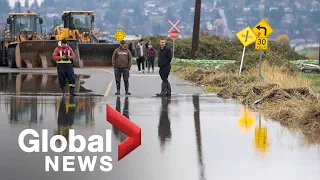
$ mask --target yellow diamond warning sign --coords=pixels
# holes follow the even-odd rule
[[[262,38],[263,37],[267,37],[271,34],[272,34],[274,30],[273,29],[268,23],[265,19],[262,19],[260,22],[255,25],[252,29],[253,31],[257,36]]]
[[[114,34],[114,38],[118,41],[120,42],[122,40],[126,37],[126,35],[124,31],[120,29]]]
[[[243,46],[247,46],[256,41],[256,36],[250,27],[249,26],[245,28],[237,33],[236,35],[240,41],[243,45]]]

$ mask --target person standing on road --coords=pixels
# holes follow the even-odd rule
[[[152,74],[154,71],[154,63],[156,51],[155,50],[152,46],[150,43],[147,51],[148,70],[148,74],[150,71],[150,67],[152,67]]]
[[[68,85],[70,88],[70,95],[74,96],[78,96],[75,93],[75,76],[73,66],[73,60],[75,59],[75,55],[74,52],[71,47],[67,45],[67,41],[68,40],[64,39],[61,42],[61,47],[59,44],[56,48],[53,53],[53,59],[56,61],[57,65],[58,78],[60,86],[62,90],[63,97],[65,96],[66,88],[66,81],[68,81]]]
[[[131,93],[129,91],[129,72],[131,68],[132,58],[131,53],[126,47],[126,43],[123,39],[120,43],[120,47],[115,50],[112,57],[112,64],[114,68],[114,76],[115,74],[117,93],[116,91],[115,95],[120,95],[120,91],[121,77],[123,76],[124,83],[125,87],[126,95],[131,95]]]
[[[150,40],[148,40],[145,45],[145,47],[146,51],[147,51],[150,44],[151,44]],[[147,69],[148,65],[148,60],[146,60],[145,62],[145,66]]]
[[[171,96],[171,86],[168,80],[168,79],[171,69],[172,52],[171,49],[166,46],[166,41],[167,40],[164,39],[160,40],[160,47],[158,53],[158,59],[159,73],[162,80],[161,93],[155,95],[160,96]]]
[[[146,49],[144,45],[143,44],[143,40],[141,39],[138,44],[136,48],[136,54],[135,52],[137,59],[138,71],[141,72],[141,64],[142,66],[142,71],[144,74],[145,67],[144,65],[146,57]]]
[[[135,41],[133,40],[132,40],[129,45],[129,49],[133,58],[135,55],[135,47],[136,49],[135,45]]]

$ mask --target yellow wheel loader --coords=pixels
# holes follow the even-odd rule
[[[55,21],[55,26],[51,35],[50,40],[56,40],[60,41],[63,39],[67,39],[69,45],[74,51],[76,55],[75,63],[76,67],[87,67],[112,66],[112,55],[114,50],[119,46],[118,44],[106,43],[99,42],[98,37],[102,35],[102,30],[97,33],[94,32],[94,22],[95,16],[93,11],[64,11],[62,14],[62,23]]]
[[[0,65],[5,66],[12,68],[18,67],[19,69],[28,68],[44,68],[55,67],[56,65],[52,58],[53,51],[58,44],[56,40],[43,40],[41,33],[38,33],[38,28],[42,29],[41,25],[43,24],[42,18],[35,13],[30,13],[29,11],[26,13],[10,13],[7,19],[7,23],[5,29],[0,36]],[[38,19],[40,26],[36,23]]]

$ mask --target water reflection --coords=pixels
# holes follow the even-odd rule
[[[95,98],[92,96],[85,96],[83,97],[79,96],[74,99],[74,103],[76,104],[75,110],[76,112],[74,120],[74,124],[76,125],[85,126],[94,126],[95,119],[94,118],[94,110],[96,106]],[[56,112],[59,110],[58,107],[64,99],[61,100],[60,96],[59,98],[56,98]],[[69,102],[70,98],[69,96],[66,96],[65,100],[67,101],[65,102]],[[69,107],[69,103],[66,103],[66,106]]]
[[[54,99],[49,99],[42,96],[34,97],[8,96],[1,96],[5,98],[4,99],[5,110],[7,113],[10,124],[22,124],[29,125],[30,127],[34,124],[43,123],[44,117],[46,117],[47,112],[50,113],[51,109],[55,110],[55,114],[60,114],[64,109],[60,107],[65,106],[65,108],[68,113],[70,104],[76,104],[74,111],[75,111],[74,118],[74,125],[88,126],[86,125],[93,126],[94,124],[94,109],[96,105],[95,98],[91,96],[87,97],[75,97],[71,98],[68,96],[64,99],[57,97]]]
[[[74,123],[76,108],[76,104],[73,96],[72,95],[69,99],[68,104],[65,99],[64,97],[61,101],[58,113],[58,129],[56,134],[58,134],[64,136],[68,141],[69,137],[69,131]]]
[[[127,135],[122,132],[114,126],[112,126],[112,129],[114,134],[121,142],[125,140],[127,137]],[[122,114],[127,118],[130,119],[129,116],[129,98],[127,97],[125,97],[125,100],[123,112]],[[116,109],[120,114],[121,112],[121,102],[120,97],[117,97],[116,102]]]
[[[255,146],[258,152],[263,153],[265,153],[268,148],[269,148],[269,144],[268,139],[267,129],[266,125],[262,125],[261,119],[261,115],[259,112],[259,122],[257,127],[255,127]]]
[[[23,73],[0,73],[0,92],[5,93],[13,93],[17,94],[30,93],[60,93],[61,91],[58,81],[58,79],[57,74],[51,73],[53,74],[49,74]],[[93,92],[90,90],[88,90],[81,86],[84,82],[82,79],[85,79],[90,78],[90,75],[86,75],[78,74],[76,76],[76,90],[78,93],[82,93]]]
[[[172,135],[171,132],[171,125],[169,117],[168,107],[171,102],[171,100],[170,98],[162,97],[161,100],[161,108],[159,121],[158,128],[158,134],[160,142],[161,151],[163,152],[164,150],[165,145],[166,141],[170,140]]]
[[[254,115],[253,117],[253,113],[254,112],[250,111],[250,109],[246,107],[242,107],[241,112],[241,116],[238,122],[238,124],[241,130],[245,131],[246,132],[250,131],[255,122]]]
[[[37,97],[29,98],[17,97],[9,96],[11,97],[6,98],[5,104],[6,110],[8,113],[9,118],[8,118],[11,124],[27,124],[31,125],[32,124],[37,124],[37,123],[39,119],[40,123],[43,121],[43,104],[41,107],[41,114],[39,118],[38,115],[38,101]],[[42,103],[45,100],[41,99]]]
[[[194,121],[195,125],[196,139],[197,147],[198,157],[198,161],[200,169],[200,176],[201,180],[205,180],[205,169],[203,159],[202,145],[201,132],[200,115],[200,108],[199,97],[198,95],[194,95],[193,97],[194,113]]]

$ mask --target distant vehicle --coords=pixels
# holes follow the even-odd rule
[[[98,37],[99,44],[100,43],[108,43],[117,44],[118,42],[115,38],[110,35],[102,34],[102,35]]]
[[[75,62],[77,67],[96,66],[108,66],[112,65],[112,56],[113,52],[118,46],[117,44],[107,43],[109,44],[100,43],[99,37],[101,40],[102,30],[95,34],[94,27],[95,15],[93,11],[72,10],[70,11],[63,11],[62,16],[62,24],[56,21],[60,20],[56,20],[54,29],[52,31],[50,39],[54,39],[59,41],[63,39],[67,39],[69,45],[72,47],[76,54],[76,58]]]
[[[5,66],[12,68],[46,68],[55,66],[55,63],[52,59],[52,53],[57,45],[57,41],[44,40],[42,30],[43,19],[35,13],[28,12],[24,13],[9,13],[7,20],[4,30],[2,26],[2,31],[0,35],[0,65]],[[41,29],[38,33],[39,26],[40,24]],[[37,20],[39,21],[39,25],[37,24]]]

